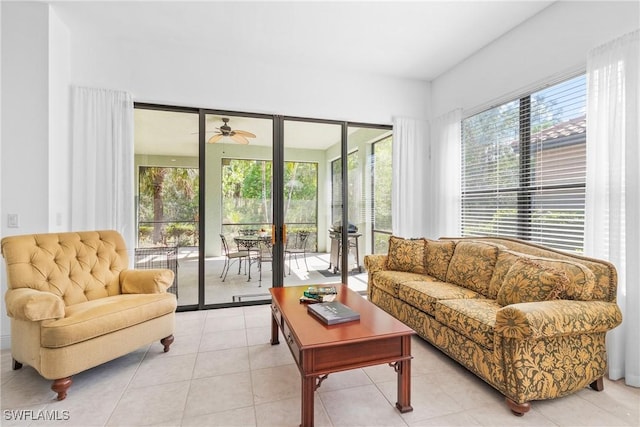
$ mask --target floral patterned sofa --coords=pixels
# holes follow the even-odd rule
[[[589,386],[598,391],[603,390],[603,378],[607,369],[605,333],[621,323],[622,315],[616,303],[617,274],[614,266],[607,262],[558,251],[526,242],[508,238],[406,239],[391,236],[387,255],[367,255],[364,262],[368,272],[368,299],[414,329],[421,336],[501,392],[512,412],[520,417],[529,410],[531,401],[560,397]]]

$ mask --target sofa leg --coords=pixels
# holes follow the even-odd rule
[[[64,400],[67,395],[67,391],[71,385],[72,381],[71,377],[65,377],[67,378],[58,379],[54,380],[51,389],[57,393],[57,400]]]
[[[593,390],[598,391],[603,391],[604,387],[604,383],[603,378],[602,376],[591,383],[590,386]]]
[[[161,343],[164,347],[164,352],[168,352],[170,348],[170,346],[174,341],[174,337],[175,336],[171,335],[167,337],[166,337],[161,340]]]
[[[12,369],[15,370],[21,369],[23,365],[19,362],[16,360],[12,358]]]
[[[507,404],[513,414],[517,416],[522,416],[531,409],[531,404],[528,402],[524,402],[526,403],[519,404],[508,398],[505,398]]]

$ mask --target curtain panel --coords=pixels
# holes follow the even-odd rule
[[[124,237],[131,260],[135,244],[134,190],[133,103],[131,95],[125,92],[81,87],[72,87],[72,142],[71,225],[73,230],[89,230],[114,229],[121,233]]]
[[[434,239],[445,236],[460,236],[461,196],[461,125],[462,109],[457,109],[431,120],[431,139],[429,161],[429,176],[427,188],[429,189],[428,204],[428,227],[426,235]]]
[[[623,323],[607,335],[607,345],[610,379],[625,378],[626,384],[640,388],[640,219],[640,141],[639,125],[640,71],[638,58],[640,50],[640,29],[590,51],[587,60],[587,172],[585,214],[585,254],[595,257],[607,259],[616,266],[618,273],[618,286],[617,301],[623,314]]]
[[[429,135],[427,122],[415,119],[394,117],[393,122],[392,167],[392,231],[394,235],[405,238],[426,237],[427,197],[426,191],[428,174]]]

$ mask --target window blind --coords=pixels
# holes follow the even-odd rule
[[[583,247],[585,179],[586,175],[586,78],[582,75],[490,109],[463,120],[462,127],[462,236],[507,236],[535,242],[560,249],[581,252]]]

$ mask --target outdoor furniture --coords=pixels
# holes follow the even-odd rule
[[[342,236],[340,232],[330,231],[331,244],[330,261],[329,270],[333,269],[334,274],[340,270],[341,264],[341,254],[342,256],[341,240]],[[361,274],[362,268],[359,261],[359,252],[358,239],[363,235],[356,232],[348,232],[348,244],[347,257],[351,249],[354,249],[355,253],[355,259],[356,267]]]
[[[246,252],[249,259],[248,276],[247,282],[251,280],[251,264],[254,262],[259,262],[260,264],[260,259],[262,250],[260,246],[261,242],[267,242],[271,243],[271,236],[248,235],[246,236],[238,236],[234,238],[234,242],[235,241],[240,251]]]
[[[162,268],[171,270],[174,274],[174,282],[166,291],[172,293],[178,297],[178,246],[166,246],[164,247],[135,248],[134,268],[141,269],[155,269]]]
[[[224,282],[231,264],[236,261],[238,261],[238,274],[240,274],[242,263],[243,258],[248,262],[250,261],[250,254],[248,250],[239,250],[235,252],[231,252],[225,237],[223,234],[219,234],[223,245],[225,256],[225,261],[221,275],[222,281]],[[246,269],[246,263],[245,265],[245,271]],[[249,269],[249,275],[250,273],[250,267]]]
[[[289,240],[287,239],[285,250],[285,257],[289,256],[288,257],[289,274],[291,274],[291,258],[294,257],[296,265],[299,269],[298,258],[301,254],[303,258],[308,272],[309,270],[306,258],[306,248],[310,233],[309,231],[297,231],[299,232],[291,233]]]

